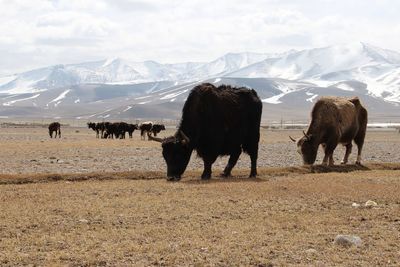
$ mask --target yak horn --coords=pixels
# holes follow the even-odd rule
[[[156,141],[161,143],[165,140],[164,139],[151,136],[149,132],[147,133],[148,137],[149,140]]]
[[[288,137],[294,142],[296,142],[296,139],[295,139],[290,136]]]
[[[310,136],[306,134],[304,130],[303,131],[304,136],[308,139],[310,139]]]
[[[180,135],[182,136],[183,140],[185,143],[189,143],[190,141],[190,139],[186,136],[182,130],[179,130]]]

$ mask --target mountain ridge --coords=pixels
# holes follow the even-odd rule
[[[377,110],[381,115],[386,111],[393,113],[399,112],[400,96],[400,53],[358,42],[347,44],[308,49],[299,51],[293,50],[282,53],[229,53],[209,62],[190,62],[162,64],[151,60],[140,62],[129,61],[121,58],[116,58],[72,64],[60,64],[33,70],[10,76],[0,77],[0,116],[16,116],[28,110],[35,110],[36,116],[49,116],[53,113],[58,116],[84,118],[111,109],[121,110],[109,116],[119,117],[129,107],[129,113],[135,112],[139,105],[145,116],[146,105],[148,112],[155,115],[154,109],[150,112],[150,106],[164,105],[160,116],[170,116],[166,107],[170,105],[172,109],[179,107],[185,100],[190,89],[201,82],[210,82],[216,84],[226,83],[234,85],[255,88],[265,104],[284,107],[296,105],[306,110],[320,96],[332,93],[345,96],[350,94],[357,95],[378,106]],[[173,110],[170,114],[179,114],[178,110]]]

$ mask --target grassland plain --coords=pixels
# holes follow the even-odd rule
[[[199,180],[202,162],[194,157],[181,182],[171,183],[164,180],[165,168],[158,143],[140,141],[138,135],[132,140],[96,140],[92,132],[76,128],[65,129],[62,140],[48,140],[45,129],[33,128],[29,129],[1,129],[2,151],[1,161],[3,170],[0,179],[0,266],[31,265],[60,266],[130,266],[167,265],[230,266],[234,265],[255,266],[333,266],[400,266],[400,184],[399,135],[393,132],[369,131],[365,149],[366,165],[362,167],[352,165],[329,168],[318,166],[313,168],[297,167],[300,162],[292,143],[286,140],[288,134],[296,135],[300,132],[276,131],[262,131],[259,178],[248,179],[248,162],[245,155],[229,180],[216,177],[206,182]],[[361,247],[342,248],[332,244],[336,234],[349,234],[361,236],[363,243]],[[374,208],[352,208],[352,202],[363,204],[369,199],[379,204]],[[225,157],[217,162],[214,173],[218,174],[226,162]]]

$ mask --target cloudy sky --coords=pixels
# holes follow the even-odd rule
[[[135,61],[154,60],[161,62],[208,61],[229,52],[280,52],[290,49],[302,49],[332,45],[342,43],[362,41],[384,48],[400,51],[400,19],[398,15],[400,8],[400,1],[394,0],[242,0],[59,0],[46,1],[31,0],[0,0],[0,75],[10,74],[48,65],[74,63],[114,57],[120,57]]]

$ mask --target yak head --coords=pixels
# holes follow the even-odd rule
[[[175,135],[165,138],[159,138],[151,136],[148,132],[148,136],[150,140],[161,142],[163,151],[162,153],[167,165],[167,179],[171,181],[177,181],[181,179],[181,176],[184,172],[189,162],[192,150],[190,143],[190,139],[183,133],[180,129]]]
[[[307,134],[303,131],[304,136],[301,138],[297,140],[289,136],[290,138],[293,142],[297,143],[297,151],[302,157],[304,166],[305,165],[311,165],[315,162],[318,150],[318,145],[316,141],[315,136],[312,134]]]
[[[96,124],[92,122],[88,122],[87,125],[89,129],[95,129]]]

